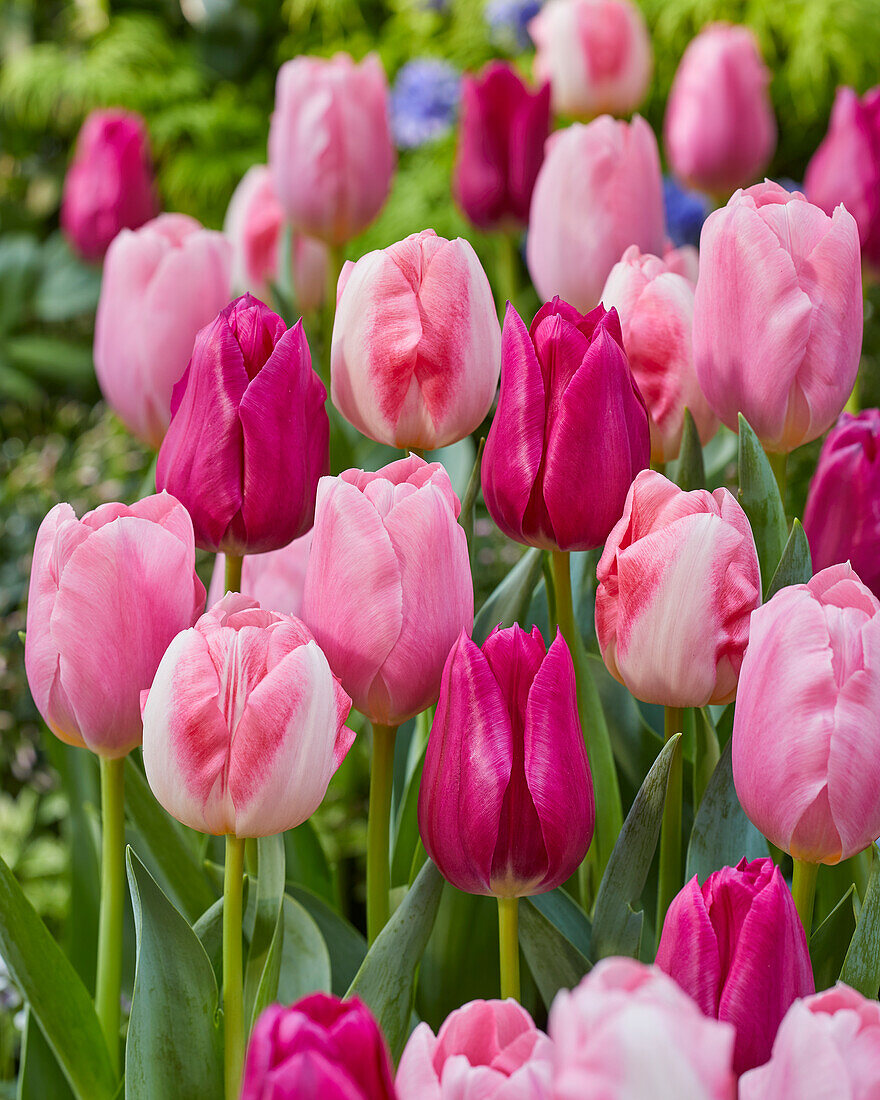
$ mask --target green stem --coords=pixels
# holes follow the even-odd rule
[[[819,865],[794,858],[793,865],[792,895],[809,944],[812,927],[812,920],[816,883]]]
[[[786,501],[786,472],[788,455],[785,453],[765,452],[768,459],[776,481],[782,503],[784,508]]]
[[[369,943],[373,943],[389,919],[390,866],[389,857],[390,819],[393,778],[394,750],[397,727],[373,723],[373,734],[367,844],[367,926]]]
[[[102,816],[101,898],[100,903],[95,1006],[114,1069],[119,1069],[119,1035],[123,916],[124,912],[124,772],[125,758],[109,759],[100,757]]]
[[[515,998],[518,1002],[521,998],[520,989],[520,969],[518,931],[518,897],[497,897],[498,908],[500,963],[500,994],[502,999]]]
[[[658,943],[661,933],[668,906],[682,887],[681,849],[682,845],[681,829],[682,819],[682,754],[679,744],[678,751],[674,752],[670,765],[660,839],[660,856],[656,932]],[[664,737],[665,743],[683,729],[683,708],[665,707]]]
[[[239,555],[227,554],[225,556],[225,590],[228,592],[241,592],[243,556]]]
[[[498,262],[496,268],[496,282],[497,286],[499,315],[503,323],[507,301],[511,302],[515,308],[515,303],[519,281],[518,277],[519,267],[518,242],[519,236],[517,232],[502,231],[497,234],[498,252]]]
[[[244,1057],[245,1035],[243,999],[242,939],[242,912],[243,878],[245,841],[231,834],[226,836],[226,855],[224,885],[222,950],[223,954],[223,991],[225,1090],[226,1100],[238,1100]]]

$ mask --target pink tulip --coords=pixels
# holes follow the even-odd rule
[[[647,406],[651,433],[651,461],[664,462],[678,458],[683,430],[685,405],[693,415],[702,443],[708,442],[717,430],[718,420],[708,405],[697,380],[693,362],[692,339],[694,284],[663,259],[640,252],[637,246],[630,246],[610,273],[602,293],[602,303],[607,308],[615,307],[620,318],[624,346],[633,375]]]
[[[663,194],[657,142],[648,124],[638,116],[629,124],[603,115],[587,125],[576,124],[553,134],[546,145],[546,156],[534,189],[527,242],[527,265],[540,298],[546,301],[558,295],[583,312],[597,305],[607,276],[628,246],[635,244],[643,251],[661,255],[665,241]]]
[[[257,554],[249,554],[242,559],[241,592],[257,600],[262,608],[300,617],[301,613],[305,577],[312,538],[312,529],[305,534],[278,550]],[[225,555],[217,554],[208,592],[208,607],[221,600],[225,590]]]
[[[30,689],[38,709],[52,732],[67,744],[83,746],[109,759],[123,756],[141,742],[140,692],[150,684],[166,648],[177,633],[191,625],[204,608],[205,590],[194,571],[195,551],[192,523],[184,507],[168,494],[147,497],[131,506],[108,502],[77,520],[69,504],[57,504],[43,520],[36,538],[28,599],[25,664]]]
[[[326,993],[315,993],[286,1008],[276,1003],[265,1009],[255,1024],[248,1046],[240,1100],[397,1100],[393,1083],[393,1073],[385,1041],[369,1009],[356,997],[343,1001]]]
[[[684,277],[695,287],[698,280],[699,270],[699,253],[697,248],[692,245],[685,244],[676,248],[668,244],[662,258],[668,270]]]
[[[668,99],[664,124],[664,143],[673,172],[692,187],[722,195],[752,182],[768,164],[776,147],[776,124],[768,92],[770,73],[762,59],[754,34],[748,27],[719,23],[708,26],[689,43],[675,76]]]
[[[701,888],[695,875],[672,901],[665,919],[655,964],[668,974],[695,1000],[705,1015],[733,1024],[737,1032],[733,1064],[738,1075],[768,1060],[779,1024],[792,1002],[815,991],[811,962],[803,927],[787,884],[771,859],[763,858],[748,862],[744,857],[736,867],[725,867],[709,875]]]
[[[498,408],[489,431],[481,469],[483,494],[489,513],[504,533],[517,541],[550,549],[583,550],[601,546],[619,516],[632,479],[649,462],[649,434],[646,410],[628,364],[615,311],[598,307],[584,317],[562,300],[556,299],[540,308],[528,330],[512,305],[508,305],[503,332],[501,389]]]
[[[591,776],[578,715],[573,665],[567,645],[559,632],[548,652],[537,626],[529,633],[517,626],[493,631],[481,649],[462,633],[446,660],[437,708],[429,740],[419,796],[419,830],[427,851],[446,879],[462,891],[499,897],[521,897],[552,890],[573,875],[584,858],[592,838],[595,814]]]
[[[735,1031],[729,1024],[706,1018],[691,998],[660,970],[627,958],[608,958],[600,961],[573,991],[559,991],[550,1010],[549,1031],[555,1054],[553,1100],[694,1100],[734,1100],[736,1087],[731,1065]]]
[[[339,247],[369,226],[387,199],[395,164],[395,154],[389,127],[387,81],[379,59],[372,53],[358,65],[344,52],[329,59],[301,56],[284,63],[278,71],[275,106],[268,140],[269,162],[276,193],[294,230]]]
[[[598,585],[595,616],[598,641],[607,669],[639,699],[668,706],[687,707],[729,702],[736,696],[739,674],[748,641],[750,615],[760,603],[761,585],[756,548],[749,523],[740,505],[726,489],[683,491],[659,473],[645,470],[637,476],[627,496],[623,514],[609,536],[597,568]]]
[[[628,114],[643,101],[652,70],[651,43],[639,7],[627,0],[549,0],[529,23],[528,30],[536,45],[535,74],[537,79],[551,81],[554,111],[584,119],[603,113]]]
[[[743,414],[767,450],[785,453],[827,431],[842,410],[855,383],[862,338],[862,292],[858,231],[853,217],[841,206],[829,217],[797,192],[790,193],[775,183],[767,182],[735,193],[726,206],[710,214],[702,229],[699,274],[694,305],[694,354],[697,377],[711,407],[728,427],[737,430],[737,413]]]
[[[880,1094],[880,1005],[840,982],[836,987],[794,1002],[779,1028],[769,1063],[746,1074],[740,1080],[739,1100],[875,1100]]]
[[[204,230],[196,220],[182,214],[163,214],[134,231],[122,230],[113,241],[106,256],[95,326],[94,357],[97,378],[105,398],[133,434],[157,449],[169,424],[172,388],[186,369],[197,332],[213,319],[230,298],[230,244],[220,233]]]
[[[319,482],[313,539],[303,595],[303,616],[356,707],[373,721],[394,726],[425,709],[437,699],[445,657],[462,630],[470,631],[473,621],[473,596],[466,537],[457,519],[461,507],[443,467],[411,455],[373,473],[353,469]]]
[[[356,264],[346,263],[340,276],[331,353],[331,394],[334,405],[350,423],[370,438],[397,448],[436,449],[457,441],[476,429],[489,411],[497,386],[500,367],[500,331],[490,284],[470,243],[460,238],[449,241],[426,229],[386,248],[365,254]]]
[[[184,824],[205,833],[255,837],[281,833],[305,821],[320,805],[330,780],[349,750],[355,735],[345,724],[351,704],[307,627],[297,618],[263,610],[255,600],[230,592],[191,627],[177,635],[164,654],[143,705],[145,771],[154,795],[166,810]]]
[[[733,775],[738,797],[747,815],[768,839],[801,861],[834,864],[862,850],[880,835],[880,735],[875,718],[880,710],[880,603],[846,563],[821,570],[808,583],[784,588],[752,616],[750,643],[743,662],[732,736]]]
[[[551,1100],[552,1045],[545,1034],[538,1030],[528,1012],[513,1000],[475,1000],[449,1014],[435,1037],[427,1022],[418,1024],[409,1039],[402,1055],[396,1079],[397,1100],[463,1100],[470,1097],[481,1100]]]

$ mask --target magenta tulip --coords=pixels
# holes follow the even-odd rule
[[[752,616],[749,646],[743,662],[732,736],[733,775],[737,794],[746,814],[768,839],[800,861],[834,864],[859,852],[880,835],[880,733],[875,716],[880,712],[880,603],[846,563],[822,570],[807,583],[782,589]]]
[[[229,242],[219,233],[202,229],[196,220],[181,214],[164,214],[134,231],[122,230],[114,240],[106,255],[95,326],[94,357],[96,374],[104,397],[133,434],[157,449],[169,424],[172,390],[191,357],[195,336],[229,300],[231,253]]]
[[[855,382],[862,340],[862,292],[858,229],[852,216],[841,206],[829,217],[797,192],[790,193],[775,183],[767,182],[735,193],[726,206],[709,215],[701,234],[700,271],[694,302],[694,354],[697,377],[711,407],[728,427],[737,430],[737,414],[742,412],[767,451],[786,452],[825,433],[843,409]]]
[[[462,630],[470,631],[473,623],[473,596],[466,537],[457,519],[461,507],[444,468],[411,455],[374,473],[353,469],[319,483],[313,539],[303,595],[303,616],[358,709],[374,722],[396,726],[436,701],[446,656]]]
[[[192,524],[184,507],[168,494],[147,497],[131,506],[108,502],[77,520],[69,504],[57,504],[43,520],[36,538],[28,599],[25,664],[30,689],[38,709],[52,732],[66,743],[86,747],[106,758],[122,757],[141,742],[140,692],[149,687],[164,652],[177,633],[191,625],[204,608],[205,590],[194,571],[195,551]]]
[[[709,875],[701,888],[695,875],[672,901],[666,915],[655,964],[671,976],[697,1003],[705,1015],[734,1024],[736,1032],[733,1066],[738,1075],[767,1061],[780,1022],[794,1000],[815,992],[813,973],[804,930],[788,886],[771,859],[763,858],[748,862],[744,857],[736,867],[725,867]]]
[[[245,556],[242,561],[241,592],[256,599],[264,609],[301,617],[305,578],[312,538],[312,529],[279,550]],[[208,592],[208,607],[221,600],[225,590],[225,555],[217,554]]]
[[[551,549],[582,550],[601,546],[619,516],[633,477],[649,463],[650,442],[647,413],[624,353],[617,313],[600,306],[585,316],[558,298],[540,308],[528,330],[514,308],[508,304],[503,331],[501,388],[498,408],[488,434],[481,470],[483,494],[491,516],[505,534],[519,542]]]
[[[635,243],[642,251],[661,255],[666,244],[662,184],[656,139],[649,125],[638,115],[630,124],[603,116],[586,125],[576,124],[553,134],[547,143],[545,161],[538,175],[532,199],[527,246],[528,267],[539,296],[547,301],[557,294],[584,312],[597,305],[607,276],[626,248]]]
[[[318,479],[329,470],[329,423],[324,406],[327,391],[314,371],[301,320],[289,331],[281,318],[248,294],[231,303],[199,333],[187,371],[174,390],[171,423],[159,453],[156,471],[157,486],[175,494],[190,510],[199,547],[240,555],[278,549],[308,531],[312,524]]]

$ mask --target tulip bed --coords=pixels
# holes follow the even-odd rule
[[[332,57],[284,47],[264,163],[242,156],[220,231],[167,197],[175,193],[150,141],[160,123],[112,104],[91,112],[71,149],[58,211],[61,235],[0,241],[0,283],[10,294],[6,332],[31,326],[0,363],[4,528],[26,543],[27,592],[9,553],[12,690],[0,709],[8,838],[0,831],[0,1093],[23,1100],[869,1100],[880,1095],[880,415],[877,394],[876,264],[880,263],[880,92],[856,74],[799,156],[785,96],[797,84],[797,51],[779,56],[747,25],[693,24],[628,0],[487,3],[479,30],[456,5],[416,4],[401,25],[442,28],[471,71],[461,81],[453,63],[417,56],[401,65],[390,89],[384,60],[348,29]],[[450,164],[432,163],[438,229],[387,221],[417,190],[417,159],[448,142]],[[60,385],[43,366],[93,336],[85,372]],[[105,407],[87,412],[92,363]]]

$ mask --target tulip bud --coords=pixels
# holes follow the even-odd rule
[[[631,246],[611,271],[602,294],[602,304],[607,308],[616,308],[620,319],[624,346],[631,370],[647,407],[650,425],[652,462],[665,462],[678,458],[684,423],[684,407],[688,407],[694,418],[702,444],[708,442],[717,430],[718,420],[708,405],[697,380],[693,362],[692,337],[694,284],[680,272],[683,258],[675,251],[663,259],[640,252],[637,246]]]
[[[858,853],[880,835],[880,746],[876,718],[880,704],[880,603],[846,563],[821,570],[807,583],[784,588],[752,616],[749,644],[742,667],[732,738],[733,777],[740,802],[752,822],[773,843],[803,861],[832,864]]]
[[[553,134],[546,144],[546,157],[537,178],[531,204],[527,251],[528,268],[540,299],[547,300],[557,294],[583,312],[597,305],[607,276],[626,248],[635,243],[644,252],[662,255],[665,242],[663,190],[656,139],[649,125],[637,115],[630,124],[603,115],[587,125],[575,124]]]
[[[301,616],[304,583],[312,539],[312,529],[279,550],[247,555],[242,560],[241,592],[257,600],[262,608],[290,615]],[[208,607],[212,606],[222,598],[226,590],[225,581],[225,555],[217,554],[208,592]]]
[[[156,471],[157,487],[172,491],[190,510],[199,547],[236,554],[257,553],[280,548],[312,527],[317,480],[329,469],[329,424],[324,405],[327,391],[311,367],[311,359],[301,320],[289,331],[281,318],[248,294],[231,303],[198,334],[190,363],[172,395],[172,421],[160,451]]]
[[[319,482],[312,547],[308,563],[303,600],[303,616],[358,709],[374,722],[395,726],[423,710],[437,699],[444,661],[461,630],[471,631],[473,620],[473,595],[466,536],[457,519],[461,507],[444,468],[411,455],[374,473],[352,469]]]
[[[626,360],[616,311],[598,307],[585,316],[558,298],[540,308],[528,330],[512,305],[507,308],[503,331],[501,392],[497,411],[490,428],[482,462],[482,488],[488,511],[503,532],[517,541],[550,549],[583,550],[600,546],[618,518],[634,475],[648,465],[650,448],[647,412]]]
[[[622,517],[610,533],[597,568],[596,631],[602,656],[610,673],[641,700],[679,708],[729,702],[736,696],[738,679],[749,636],[749,616],[760,603],[761,585],[758,560],[752,531],[741,507],[727,489],[683,491],[658,472],[642,471],[628,492]]]
[[[453,187],[459,205],[474,225],[485,230],[523,226],[528,222],[530,201],[536,178],[543,159],[544,147],[550,124],[550,89],[547,83],[533,93],[510,64],[494,60],[478,76],[465,76],[463,80],[461,119]]]
[[[655,964],[669,975],[695,1000],[705,1015],[733,1024],[737,1031],[733,1065],[737,1075],[767,1061],[779,1024],[793,1000],[815,992],[813,973],[804,930],[787,884],[769,857],[748,862],[744,857],[736,867],[725,867],[709,875],[701,888],[695,875],[672,901],[665,919]]]
[[[122,230],[113,241],[106,255],[95,324],[94,357],[96,374],[104,397],[132,433],[157,449],[169,424],[172,389],[186,368],[196,335],[230,299],[230,243],[219,233],[203,229],[196,220],[182,214],[163,214],[134,231]]]
[[[791,193],[775,183],[767,182],[735,193],[725,206],[709,215],[701,235],[700,272],[694,303],[694,357],[698,380],[709,404],[730,429],[737,430],[737,413],[743,414],[767,450],[784,453],[825,433],[843,409],[855,382],[862,340],[862,291],[858,233],[855,221],[842,206],[830,218],[797,192]]]
[[[167,493],[145,498],[132,506],[108,502],[77,520],[69,504],[58,503],[43,520],[36,538],[28,599],[25,664],[29,684],[36,706],[54,734],[68,744],[83,746],[107,758],[122,757],[141,742],[140,692],[150,684],[165,650],[177,633],[191,625],[204,608],[205,590],[196,574],[192,524],[184,507]]]
[[[255,600],[230,592],[190,628],[177,635],[163,656],[150,689],[143,700],[144,762],[147,779],[158,801],[176,819],[201,832],[249,837],[273,835],[295,827],[310,817],[321,803],[330,780],[347,753],[356,734],[345,725],[351,704],[310,632],[298,618],[262,610]]]
[[[294,230],[339,247],[369,226],[387,200],[396,157],[389,128],[387,82],[379,59],[371,54],[358,65],[344,52],[329,59],[301,56],[284,63],[278,71],[275,106],[268,141],[269,163],[276,193]]]
[[[255,1024],[248,1046],[240,1100],[361,1100],[396,1100],[392,1069],[385,1041],[369,1009],[356,997],[344,1001],[319,991],[288,1007],[274,1004],[265,1009]]]
[[[592,838],[595,812],[591,775],[578,716],[573,665],[566,643],[559,633],[548,651],[537,626],[529,634],[517,625],[507,629],[495,628],[481,649],[462,633],[445,662],[439,700],[427,748],[418,806],[419,831],[429,855],[453,886],[473,894],[518,897],[549,891],[568,879],[582,862]]]
[[[460,440],[478,427],[489,410],[496,391],[500,366],[500,331],[490,284],[470,243],[460,238],[449,241],[426,229],[384,249],[369,253],[353,264],[347,262],[340,277],[331,353],[331,396],[334,405],[350,423],[370,438],[396,448],[436,449]]]

